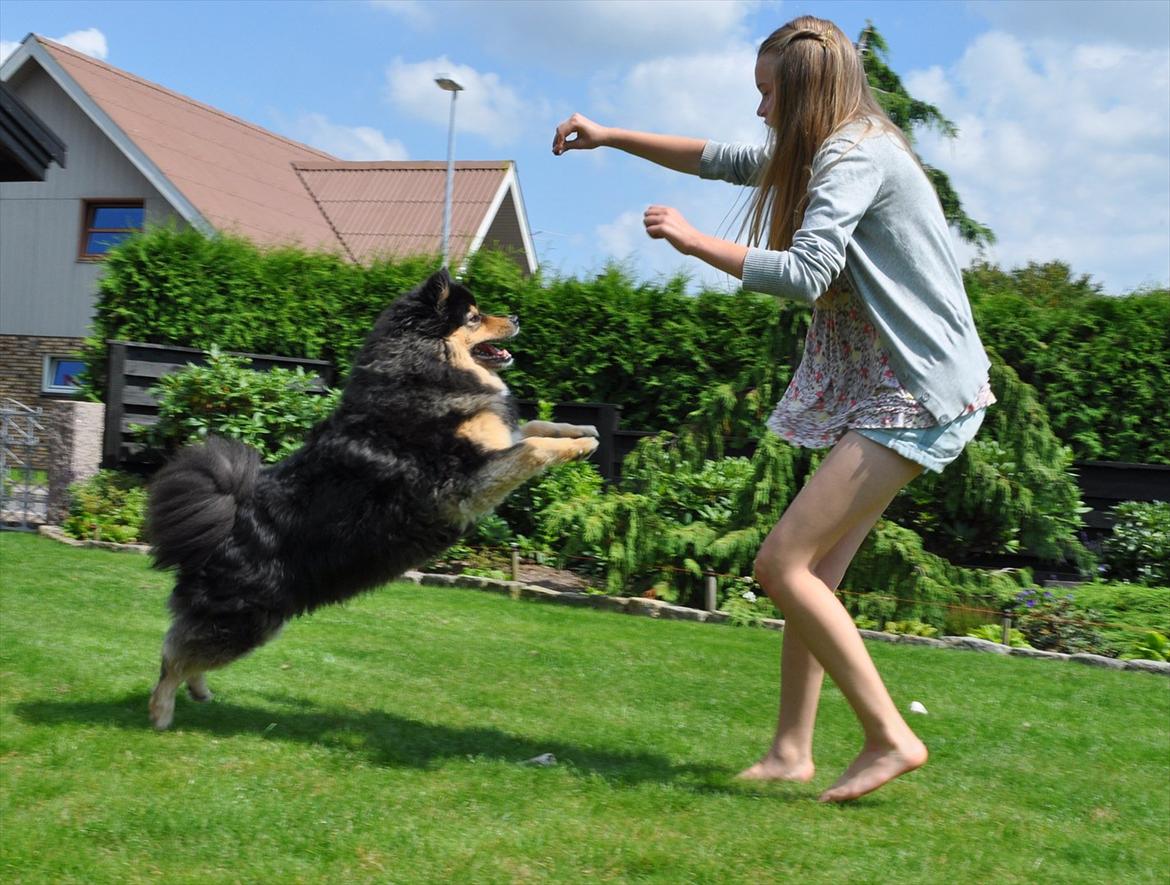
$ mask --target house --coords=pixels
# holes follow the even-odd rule
[[[0,181],[0,395],[36,407],[71,395],[78,346],[88,333],[104,252],[146,224],[177,223],[206,232],[231,231],[262,245],[297,243],[307,248],[335,251],[358,263],[378,257],[440,252],[446,169],[444,161],[348,162],[271,132],[32,33],[0,67],[0,84],[68,148],[69,165],[49,165],[42,179]],[[536,260],[515,167],[511,161],[459,162],[455,165],[450,244],[450,263],[456,267],[478,248],[490,243],[509,251],[527,273],[535,270]]]

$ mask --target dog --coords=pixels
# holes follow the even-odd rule
[[[589,457],[599,445],[594,427],[533,421],[520,425],[508,390],[498,373],[513,363],[512,355],[496,344],[519,334],[519,318],[484,315],[470,291],[442,270],[383,310],[357,355],[335,411],[310,431],[303,447],[275,465],[262,467],[257,450],[219,436],[180,451],[151,481],[146,524],[155,568],[175,570],[175,586],[167,604],[174,619],[163,641],[161,671],[149,703],[150,720],[159,731],[172,724],[176,691],[184,682],[193,701],[210,700],[205,672],[227,665],[275,637],[289,619],[382,585],[443,551],[518,486],[553,465]]]

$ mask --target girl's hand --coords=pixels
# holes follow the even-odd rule
[[[568,150],[579,149],[591,149],[605,145],[606,128],[590,120],[582,115],[574,113],[570,118],[558,126],[555,133],[552,148],[553,154],[559,156]],[[571,135],[575,136],[572,140],[568,140]]]
[[[667,239],[681,254],[693,255],[702,236],[675,208],[663,206],[651,206],[644,212],[644,225],[649,236],[655,239]]]

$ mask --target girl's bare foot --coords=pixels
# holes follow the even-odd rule
[[[841,802],[853,800],[877,789],[886,783],[925,764],[929,755],[925,745],[913,735],[898,744],[864,749],[839,779],[819,797],[821,802]]]
[[[811,760],[807,759],[796,761],[788,760],[770,752],[766,756],[754,765],[739,773],[736,779],[752,781],[786,781],[803,783],[811,780],[815,772],[815,767]]]

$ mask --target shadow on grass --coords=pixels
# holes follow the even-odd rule
[[[446,760],[483,759],[519,764],[545,753],[553,753],[560,768],[584,776],[598,776],[613,784],[672,783],[695,792],[761,796],[790,802],[814,799],[808,792],[794,792],[789,785],[761,785],[733,781],[729,769],[707,764],[675,764],[662,755],[646,752],[622,752],[551,739],[537,739],[516,735],[491,727],[460,727],[424,722],[382,710],[358,711],[324,707],[285,696],[273,700],[290,706],[280,709],[243,706],[217,699],[203,706],[177,699],[175,732],[201,733],[218,737],[252,736],[268,740],[302,743],[359,755],[380,766],[434,769]],[[136,692],[107,700],[75,701],[37,700],[13,705],[16,715],[29,724],[48,726],[71,725],[111,726],[136,731],[150,731],[144,694]]]

